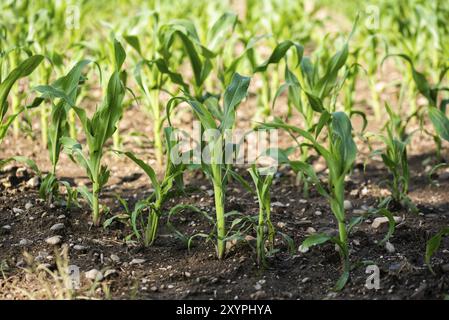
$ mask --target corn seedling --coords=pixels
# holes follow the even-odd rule
[[[56,175],[56,169],[62,147],[61,138],[65,137],[70,135],[70,128],[68,118],[68,114],[72,107],[76,105],[79,92],[79,84],[84,81],[82,74],[83,68],[91,61],[83,60],[75,65],[68,74],[60,78],[50,85],[43,85],[35,87],[35,90],[42,94],[42,97],[50,100],[52,105],[50,117],[51,121],[48,130],[48,145],[52,167],[50,172],[46,175],[41,185],[39,192],[41,197],[50,201],[54,197],[58,197],[59,193],[59,184]],[[71,194],[69,190],[66,185],[67,190]]]
[[[206,81],[209,77],[213,68],[213,61],[223,50],[225,36],[229,29],[233,30],[237,20],[237,16],[232,13],[225,13],[213,24],[206,36],[206,41],[202,42],[195,26],[191,21],[185,20],[176,20],[161,27],[160,36],[162,47],[161,54],[167,66],[173,65],[173,58],[175,49],[176,39],[179,39],[190,63],[193,75],[193,79],[191,83],[192,90],[182,81],[182,77],[176,82],[184,88],[188,90],[189,94],[199,101],[203,101],[208,95],[205,89]]]
[[[80,193],[84,196],[92,209],[92,217],[94,225],[99,226],[101,217],[99,198],[102,187],[107,183],[110,173],[106,166],[102,165],[101,161],[104,153],[104,148],[106,143],[112,136],[116,130],[117,123],[122,115],[123,109],[122,101],[125,95],[125,88],[121,79],[121,68],[126,57],[125,51],[119,42],[115,40],[114,45],[115,69],[110,78],[107,87],[106,95],[102,105],[96,111],[91,119],[88,118],[85,110],[77,107],[72,107],[75,111],[82,125],[86,138],[89,153],[86,155],[82,149],[82,145],[73,139],[68,137],[64,137],[60,139],[64,148],[72,157],[76,162],[86,170],[88,176],[92,183],[92,191],[88,191],[86,187],[79,188]]]
[[[386,135],[379,135],[386,147],[384,150],[377,150],[372,153],[380,155],[384,164],[392,176],[392,180],[387,180],[386,183],[391,192],[391,196],[384,199],[379,207],[390,207],[392,200],[393,202],[392,207],[399,206],[407,209],[413,212],[417,213],[417,209],[408,196],[410,173],[408,164],[407,147],[412,136],[406,133],[406,125],[410,118],[404,122],[399,115],[395,113],[387,103],[385,104],[389,119],[385,126],[386,131]]]
[[[325,64],[324,73],[320,75],[318,62],[313,64],[309,57],[304,57],[300,62],[298,70],[286,66],[285,71],[285,75],[286,83],[279,88],[273,103],[273,107],[277,98],[286,90],[288,90],[288,100],[295,108],[301,116],[305,127],[305,131],[312,131],[316,125],[316,115],[322,113],[327,110],[325,114],[335,111],[335,106],[336,98],[348,74],[346,73],[342,80],[338,78],[339,71],[344,67],[348,56],[348,44],[346,43],[343,48],[330,58]],[[308,197],[309,188],[307,178],[302,171],[297,171],[297,183],[302,186],[304,196]],[[300,144],[301,156],[301,161],[307,164],[309,157],[309,144]],[[352,114],[358,114],[362,116],[366,122],[364,114],[354,110]],[[328,108],[323,107],[327,102]],[[322,126],[323,122],[318,125]]]
[[[317,152],[320,155],[325,159],[329,171],[328,184],[328,190],[326,190],[320,181],[311,165],[301,161],[290,161],[286,155],[279,151],[279,162],[286,162],[298,172],[301,171],[308,176],[317,189],[319,193],[328,200],[332,211],[338,222],[339,237],[333,237],[326,234],[315,234],[307,238],[302,244],[302,248],[305,250],[312,246],[322,244],[326,242],[331,241],[338,245],[343,265],[343,272],[336,285],[336,290],[341,290],[345,285],[349,277],[350,266],[349,262],[348,239],[348,229],[345,212],[344,203],[344,195],[345,177],[349,174],[356,157],[357,149],[352,137],[352,125],[347,115],[342,112],[338,112],[330,113],[323,109],[319,121],[313,132],[309,132],[296,127],[281,122],[262,124],[261,127],[276,128],[287,130],[293,136],[296,134],[306,139]],[[317,138],[325,126],[328,132],[328,146],[327,148],[318,142]]]
[[[27,59],[18,65],[19,66],[10,72],[5,79],[0,79],[0,144],[6,135],[7,131],[11,124],[17,117],[19,114],[25,110],[25,107],[21,107],[17,109],[11,115],[7,116],[8,109],[9,105],[8,100],[8,96],[13,86],[20,78],[24,78],[32,73],[42,61],[44,57],[40,55],[36,55]]]
[[[153,244],[157,236],[157,232],[160,218],[162,214],[162,207],[174,186],[180,189],[183,187],[183,179],[182,175],[184,171],[184,164],[174,164],[171,157],[172,149],[176,153],[175,146],[176,140],[172,140],[172,128],[170,127],[165,129],[165,133],[167,150],[167,161],[165,173],[163,178],[160,182],[153,168],[142,160],[138,158],[131,152],[122,152],[146,173],[150,180],[154,191],[147,199],[138,202],[132,212],[127,209],[129,215],[132,228],[137,239],[142,239],[145,246],[149,246]],[[146,218],[144,217],[145,211],[148,211]]]
[[[261,172],[253,165],[249,170],[251,176],[256,187],[257,197],[258,197],[259,209],[258,223],[256,229],[257,238],[256,243],[257,261],[259,265],[266,265],[266,242],[268,242],[270,250],[273,251],[275,230],[271,220],[271,204],[270,189],[273,179],[274,174],[270,172]]]
[[[216,213],[217,229],[217,254],[219,259],[224,258],[226,246],[225,196],[226,184],[230,174],[234,177],[239,176],[226,164],[225,157],[225,137],[234,126],[235,122],[236,108],[246,96],[250,81],[250,78],[241,76],[237,72],[233,77],[223,96],[223,109],[218,105],[218,101],[215,97],[210,97],[203,103],[195,99],[183,98],[192,108],[195,114],[201,123],[203,129],[210,131],[206,148],[208,156],[211,158],[205,161],[203,156],[201,160],[201,167],[212,182],[213,186]],[[169,115],[171,110],[169,105],[167,114]]]
[[[449,121],[445,115],[446,106],[449,102],[448,98],[439,100],[438,94],[442,91],[448,91],[449,89],[442,86],[442,83],[449,68],[445,67],[440,71],[437,84],[433,86],[431,85],[424,74],[416,70],[412,59],[408,55],[402,54],[388,55],[385,59],[389,57],[398,57],[405,60],[409,65],[411,71],[412,77],[417,89],[426,99],[428,103],[427,108],[428,114],[436,132],[436,134],[430,133],[424,130],[426,133],[432,136],[436,144],[437,150],[437,157],[441,159],[441,148],[442,143],[441,138],[449,141]],[[419,109],[415,112],[418,113]],[[422,118],[422,115],[418,116]]]
[[[426,248],[425,257],[425,261],[431,272],[434,273],[434,271],[431,265],[431,260],[432,256],[436,253],[440,246],[443,238],[444,237],[449,235],[449,228],[444,228],[430,239],[427,243]]]

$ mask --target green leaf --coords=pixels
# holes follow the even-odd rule
[[[43,175],[42,174],[37,165],[33,160],[28,158],[24,156],[14,156],[6,159],[0,160],[0,169],[8,163],[14,161],[25,164],[26,165],[30,168],[39,176]]]
[[[337,157],[339,161],[339,165],[342,170],[341,173],[347,173],[351,169],[356,157],[357,152],[357,148],[352,136],[352,126],[350,120],[347,115],[343,112],[334,112],[332,115],[332,121],[331,125],[332,129],[332,132],[334,136],[333,140],[335,140],[335,146],[338,152]]]
[[[303,241],[301,246],[303,249],[307,249],[313,246],[323,244],[331,240],[333,238],[332,237],[326,234],[322,233],[320,234],[314,234],[308,237]]]
[[[134,35],[125,35],[123,37],[128,44],[136,50],[139,54],[140,55],[142,55],[140,43],[138,37]]]
[[[230,84],[227,88],[224,94],[224,119],[221,125],[222,130],[230,129],[233,127],[235,120],[235,109],[247,95],[249,85],[251,79],[248,77],[244,77],[237,73],[235,73],[232,78]]]
[[[285,57],[288,51],[291,47],[295,47],[298,59],[298,63],[300,63],[303,56],[304,50],[303,46],[294,42],[290,40],[286,40],[277,45],[268,59],[263,63],[255,68],[254,73],[266,71],[270,63],[271,64],[278,64],[281,59]]]
[[[439,136],[447,141],[449,141],[449,120],[446,116],[442,111],[435,107],[429,107],[429,117],[435,129],[435,130]]]
[[[20,63],[18,67],[11,71],[4,81],[0,85],[0,122],[2,122],[5,115],[8,107],[7,102],[7,97],[12,87],[18,79],[25,77],[32,73],[42,61],[44,57],[40,55],[36,55],[31,57]]]
[[[126,53],[120,42],[118,40],[114,39],[114,49],[115,63],[116,71],[120,70],[126,58]]]
[[[161,186],[157,178],[157,176],[153,168],[142,160],[136,157],[134,153],[130,152],[128,152],[114,151],[120,154],[124,154],[125,155],[140,167],[147,175],[150,179],[152,183],[153,188],[155,189],[156,197],[159,198],[161,197]]]
[[[449,235],[449,228],[445,228],[439,232],[428,241],[426,245],[425,261],[432,273],[434,273],[434,272],[431,266],[431,258],[439,248],[442,240],[442,237],[445,236]]]
[[[237,22],[237,15],[231,12],[227,12],[222,15],[214,24],[210,30],[208,34],[208,46],[212,51],[216,50],[218,45],[222,43],[225,38],[227,30],[234,29]]]

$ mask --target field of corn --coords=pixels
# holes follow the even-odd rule
[[[83,0],[1,0],[0,9],[0,299],[449,299],[449,119],[446,107],[449,103],[449,2],[444,0],[380,0],[335,2],[326,0],[149,0],[93,1]],[[237,161],[241,149],[248,153],[256,138],[270,144],[251,161]],[[195,146],[180,143],[183,136],[195,136],[195,130],[201,134]],[[227,138],[235,132],[245,132],[236,143]],[[278,138],[261,138],[261,134],[270,132]]]

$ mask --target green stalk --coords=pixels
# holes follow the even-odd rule
[[[224,207],[225,203],[225,195],[222,188],[221,181],[222,180],[221,173],[221,169],[219,165],[213,165],[212,170],[214,178],[214,195],[216,212],[217,226],[217,254],[219,259],[222,259],[224,257],[226,245],[225,240],[226,233],[225,222],[225,211]]]
[[[226,247],[226,243],[225,239],[226,235],[225,216],[225,193],[223,183],[222,170],[221,166],[222,156],[222,137],[220,136],[217,141],[214,142],[213,149],[211,155],[211,167],[213,183],[214,193],[215,206],[216,210],[217,228],[217,251],[218,259],[223,259],[224,257]]]
[[[40,110],[41,131],[41,138],[42,144],[43,146],[47,146],[48,140],[48,123],[47,125],[48,117],[47,108],[46,106],[42,106]]]
[[[117,128],[113,135],[113,146],[115,150],[120,150],[121,148],[121,139],[119,129]]]
[[[19,93],[12,95],[12,113],[15,114],[19,112],[19,110],[20,100],[18,95]],[[20,126],[19,117],[16,117],[13,122],[13,130],[14,138],[18,138],[20,131]]]
[[[151,208],[148,218],[148,222],[146,228],[144,243],[145,246],[151,246],[154,242],[155,241],[158,227],[159,217],[158,213],[156,208]]]
[[[159,98],[159,90],[151,90],[150,93],[150,102],[152,110],[153,118],[154,122],[153,127],[154,145],[155,149],[155,153],[158,166],[161,167],[163,162],[163,145],[161,135],[162,120],[161,118]]]
[[[375,84],[370,81],[371,97],[372,101],[372,105],[376,121],[380,121],[381,119],[380,101],[380,97]]]
[[[93,183],[92,196],[92,201],[93,219],[93,223],[95,226],[99,226],[100,224],[100,219],[99,200],[100,187],[99,184],[96,182]]]
[[[265,262],[265,257],[264,238],[265,240],[264,233],[264,212],[262,204],[261,203],[259,210],[259,218],[257,230],[257,252],[258,264],[264,264]]]
[[[74,110],[72,109],[70,109],[68,113],[69,132],[71,138],[76,140],[77,139],[76,120],[76,115]]]

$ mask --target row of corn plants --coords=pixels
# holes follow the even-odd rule
[[[44,176],[31,160],[19,156],[1,160],[1,164],[14,160],[24,162],[44,177],[38,193],[50,202],[63,198],[59,188],[65,187],[67,204],[77,203],[77,194],[82,195],[92,212],[92,224],[108,226],[118,219],[131,225],[132,235],[148,247],[156,241],[161,217],[167,218],[184,209],[203,214],[211,224],[211,233],[187,237],[173,229],[189,246],[194,238],[202,237],[214,241],[218,259],[226,258],[228,244],[251,230],[255,230],[257,263],[267,266],[267,256],[273,252],[277,233],[271,221],[270,191],[274,173],[263,174],[255,165],[249,169],[250,182],[246,181],[226,160],[226,135],[236,127],[238,106],[251,94],[252,79],[258,79],[255,92],[257,103],[255,130],[270,129],[282,130],[292,137],[300,157],[293,159],[291,150],[274,150],[269,154],[294,170],[304,198],[314,189],[326,199],[337,223],[338,236],[315,234],[305,239],[300,248],[304,251],[315,245],[332,242],[338,246],[342,262],[342,274],[336,285],[337,290],[342,289],[350,277],[351,263],[349,243],[350,232],[367,216],[349,218],[345,208],[345,181],[350,174],[357,156],[356,137],[364,134],[368,115],[356,108],[354,92],[363,74],[367,75],[372,107],[376,118],[389,117],[382,134],[371,134],[383,143],[383,148],[372,152],[372,156],[380,156],[392,178],[386,184],[392,195],[379,202],[378,208],[368,214],[387,216],[390,224],[389,232],[381,243],[387,241],[394,230],[394,220],[390,211],[402,207],[413,213],[418,211],[408,196],[410,175],[407,149],[414,131],[408,132],[408,123],[417,119],[421,125],[428,117],[434,128],[433,132],[420,128],[434,138],[440,159],[443,140],[449,141],[449,122],[446,112],[447,101],[438,95],[447,90],[443,85],[448,67],[440,53],[418,54],[419,45],[433,40],[443,47],[438,21],[429,23],[429,31],[421,33],[415,28],[432,15],[432,8],[424,6],[420,12],[409,15],[418,22],[403,23],[403,13],[414,11],[405,3],[392,13],[389,23],[398,23],[398,31],[382,39],[371,30],[353,31],[337,52],[323,40],[310,54],[301,43],[314,40],[296,25],[294,29],[301,34],[295,37],[289,27],[295,16],[288,10],[282,13],[282,23],[267,17],[259,21],[256,15],[266,9],[249,0],[245,21],[232,12],[192,20],[175,17],[162,5],[160,12],[153,10],[142,12],[137,19],[117,27],[105,26],[119,40],[90,42],[71,32],[69,46],[82,48],[75,55],[79,62],[65,71],[63,51],[68,47],[53,36],[53,31],[32,5],[9,4],[4,7],[15,14],[24,13],[24,22],[2,30],[0,72],[0,143],[11,125],[16,138],[21,130],[20,117],[37,110],[40,118],[42,142],[48,149],[51,168]],[[207,176],[213,188],[215,217],[193,206],[177,206],[170,211],[164,206],[175,188],[183,191],[183,174],[189,167],[174,163],[177,139],[173,140],[175,108],[188,104],[194,117],[200,121],[202,131],[215,130],[206,143],[210,159],[195,167]],[[131,208],[125,200],[119,198],[127,214],[110,216],[109,209],[100,203],[102,191],[109,179],[110,172],[103,159],[112,138],[114,154],[126,156],[146,173],[154,190],[149,197],[140,201]],[[126,104],[135,98],[150,117],[157,169],[120,145],[119,123],[124,114]],[[383,106],[377,79],[380,66],[393,59],[408,77],[401,88],[412,103],[406,118],[388,104]],[[258,216],[249,217],[234,211],[226,212],[227,185],[234,179],[255,192],[259,206]],[[58,178],[58,162],[63,151],[85,171],[92,185],[75,188]],[[84,105],[89,97],[88,75],[99,80],[102,102],[90,117]],[[29,79],[35,99],[28,105],[23,91],[10,95],[14,84],[25,76]],[[55,26],[63,29],[62,15],[68,8],[56,6],[45,7]],[[426,256],[427,263],[448,231],[444,229],[429,241]],[[312,164],[312,156],[323,158],[327,168],[327,182],[323,182]],[[286,116],[274,117],[275,108],[285,96],[288,108]],[[431,61],[431,77],[419,72],[414,65]],[[363,127],[360,133],[353,129],[352,120],[355,115],[362,117]],[[307,30],[320,30],[320,24],[316,21],[303,24]],[[417,92],[426,98],[427,105],[423,107],[415,104]],[[296,113],[300,118],[301,127],[292,123]],[[156,173],[166,162],[162,180]],[[103,69],[109,74],[108,82],[103,83]],[[268,56],[260,53],[266,47],[270,48]],[[289,245],[292,240],[286,235],[282,235]],[[260,35],[257,28],[263,29],[267,34]],[[82,7],[84,13],[95,9]],[[11,47],[3,51],[4,42]],[[128,77],[131,65],[133,77]],[[88,52],[89,58],[84,59],[84,52]],[[444,166],[441,162],[433,170]],[[26,35],[34,40],[30,44]],[[136,86],[129,90],[130,82]],[[331,34],[323,39],[333,39]],[[237,45],[243,50],[234,50]]]

